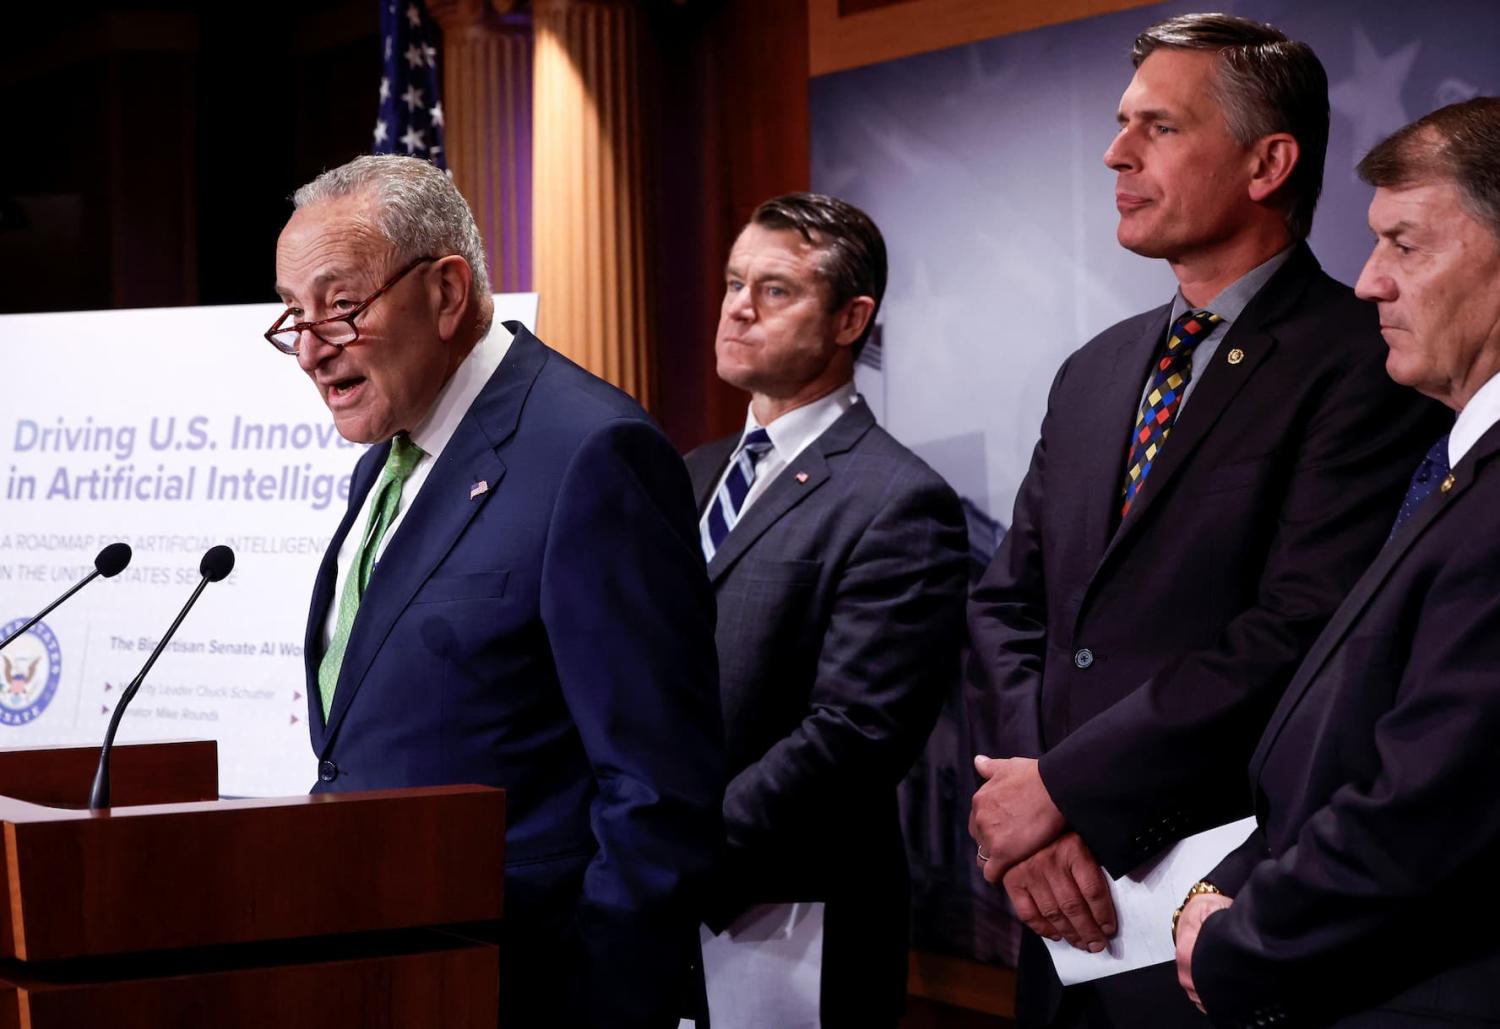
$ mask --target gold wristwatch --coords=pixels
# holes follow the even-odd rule
[[[1178,923],[1181,916],[1186,907],[1194,897],[1206,894],[1223,894],[1219,888],[1208,882],[1200,880],[1193,885],[1187,893],[1182,904],[1172,914],[1172,940],[1176,943]]]

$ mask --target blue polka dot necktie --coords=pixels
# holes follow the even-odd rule
[[[771,439],[764,428],[757,428],[745,434],[730,465],[729,470],[710,503],[701,527],[700,536],[706,559],[711,561],[715,553],[736,523],[755,478],[757,464],[762,457],[772,449]]]
[[[1414,473],[1387,540],[1392,539],[1403,525],[1412,517],[1423,502],[1435,492],[1449,475],[1450,469],[1448,454],[1449,435],[1445,434],[1430,449]]]

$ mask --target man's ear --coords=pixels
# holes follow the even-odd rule
[[[468,311],[473,273],[467,261],[459,255],[449,255],[438,260],[435,264],[430,286],[439,335],[446,342],[457,334],[464,315]]]
[[[836,331],[834,341],[838,346],[849,346],[859,339],[873,316],[876,304],[874,298],[867,296],[858,296],[851,299],[837,312],[835,325]]]
[[[1256,141],[1250,149],[1252,161],[1249,188],[1249,198],[1256,202],[1264,202],[1285,185],[1295,168],[1300,157],[1300,146],[1294,137],[1287,133],[1275,133],[1263,137]]]

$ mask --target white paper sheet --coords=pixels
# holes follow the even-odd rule
[[[1118,919],[1118,931],[1105,950],[1095,954],[1074,947],[1064,941],[1044,940],[1062,984],[1072,985],[1176,959],[1171,932],[1171,915],[1183,901],[1189,889],[1246,840],[1255,827],[1254,818],[1246,818],[1185,838],[1168,851],[1111,884],[1111,892]]]
[[[819,1011],[824,914],[823,902],[755,906],[717,937],[706,927],[699,928],[710,1017],[713,1029],[820,1029]]]

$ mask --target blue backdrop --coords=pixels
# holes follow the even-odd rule
[[[884,425],[944,474],[968,503],[976,564],[988,559],[1003,532],[1043,414],[1046,392],[1063,357],[1118,319],[1167,301],[1176,286],[1165,264],[1128,254],[1115,243],[1114,175],[1100,159],[1114,132],[1118,98],[1131,77],[1130,45],[1141,27],[1201,5],[1166,3],[821,77],[812,82],[813,186],[864,207],[884,230],[892,258],[879,342],[858,371],[859,385]],[[1478,0],[1431,0],[1420,4],[1350,0],[1254,0],[1217,7],[1272,23],[1314,46],[1329,72],[1332,121],[1324,190],[1311,243],[1330,274],[1352,284],[1371,246],[1364,214],[1371,194],[1352,172],[1359,157],[1389,132],[1435,107],[1481,94],[1500,94],[1500,4]],[[964,825],[973,784],[969,735],[957,696],[952,697],[922,762],[903,788],[903,813],[913,850],[916,943],[926,949],[1012,961],[1018,932],[995,892],[982,888]]]

